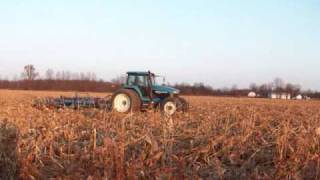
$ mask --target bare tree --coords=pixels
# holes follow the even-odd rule
[[[280,92],[284,90],[285,86],[285,82],[280,78],[275,78],[273,82],[273,83],[275,90],[275,91]]]
[[[80,80],[86,80],[86,76],[85,73],[81,72],[80,75]]]
[[[263,84],[258,87],[258,93],[263,97],[267,97],[270,92],[271,92],[273,88],[273,84],[271,83],[266,83],[264,84]]]
[[[285,88],[286,92],[291,94],[291,95],[295,96],[299,94],[301,90],[301,86],[297,84],[294,84],[288,83]]]
[[[251,88],[249,89],[255,92],[259,91],[258,90],[258,85],[255,83],[251,83],[249,88]]]
[[[52,69],[48,69],[46,72],[46,79],[49,80],[53,80],[54,78],[54,71]]]
[[[74,80],[80,80],[80,74],[78,73],[72,73],[71,75],[71,79]]]
[[[97,77],[95,73],[93,72],[88,72],[87,74],[87,78],[91,81],[96,81]]]
[[[126,75],[121,75],[117,76],[117,77],[112,79],[111,82],[115,84],[124,84],[126,81]]]
[[[62,71],[62,80],[70,80],[71,79],[71,75],[70,71]]]
[[[28,80],[35,80],[39,75],[38,71],[37,73],[35,67],[33,65],[29,64],[29,65],[24,66],[24,72],[22,74],[23,79]]]
[[[61,72],[57,71],[59,72],[56,72],[56,80],[61,80]]]

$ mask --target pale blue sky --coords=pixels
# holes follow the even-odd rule
[[[166,76],[170,82],[187,82],[191,83],[198,81],[206,83],[216,87],[222,87],[237,84],[241,87],[246,87],[252,82],[260,83],[271,80],[275,77],[281,77],[294,83],[299,83],[306,88],[320,89],[320,0],[312,0],[193,0],[45,0],[0,0],[0,75],[12,77],[20,72],[24,65],[31,63],[35,65],[42,74],[47,69],[78,71],[94,71],[100,77],[108,80],[128,70],[151,70]]]

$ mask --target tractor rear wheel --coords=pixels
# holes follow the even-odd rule
[[[135,91],[127,89],[121,89],[114,93],[114,94],[112,97],[112,109],[117,112],[121,113],[136,112],[141,110],[141,101],[139,96]]]
[[[169,98],[164,99],[161,104],[161,111],[168,115],[174,115],[178,109],[178,103],[179,103],[177,98],[171,97],[167,97]]]

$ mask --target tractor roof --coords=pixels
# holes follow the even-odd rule
[[[129,75],[134,75],[143,76],[147,76],[149,72],[143,72],[135,71],[131,71],[126,73]],[[155,75],[153,73],[150,74]]]

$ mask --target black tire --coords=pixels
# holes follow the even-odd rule
[[[180,112],[185,112],[189,111],[189,104],[184,98],[180,97],[176,98],[178,99],[178,106],[177,111]]]
[[[178,108],[177,110],[179,102],[178,98],[172,97],[168,97],[166,98],[161,102],[160,107],[161,111],[166,114],[169,115],[173,115],[177,112]],[[171,103],[170,106],[172,105],[176,107],[172,107],[172,109],[166,109],[169,108],[165,106],[169,103]]]
[[[118,112],[120,112],[115,109],[115,99],[118,95],[123,94],[129,97],[130,101],[130,107],[124,112],[123,113],[135,112],[139,112],[141,109],[141,104],[142,104],[141,100],[139,96],[134,90],[126,89],[120,89],[113,94],[112,99],[112,109]]]

